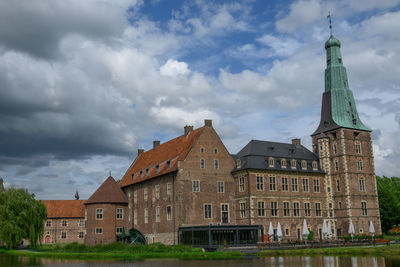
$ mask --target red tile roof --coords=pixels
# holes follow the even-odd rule
[[[186,159],[186,156],[197,139],[205,127],[202,127],[195,130],[190,131],[188,135],[183,135],[162,144],[146,152],[144,152],[137,157],[125,174],[120,183],[121,187],[124,187],[133,184],[175,171],[178,169],[178,161]],[[170,168],[168,168],[168,160],[170,163]],[[134,173],[134,178],[132,181],[132,176]],[[142,176],[141,178],[140,172],[142,172]]]
[[[47,217],[50,218],[84,218],[84,213],[85,207],[84,209],[84,204],[86,200],[42,200],[42,202],[47,208]]]
[[[86,202],[85,204],[106,203],[118,203],[127,204],[128,202],[126,197],[119,185],[114,179],[112,176],[109,176],[103,183],[92,195]]]

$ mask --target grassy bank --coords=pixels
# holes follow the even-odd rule
[[[130,246],[119,243],[115,243],[107,245],[87,246],[75,243],[64,245],[45,245],[39,248],[23,250],[12,250],[0,249],[0,253],[19,256],[55,258],[68,259],[95,259],[104,260],[108,259],[113,260],[139,260],[161,258],[184,259],[229,259],[242,258],[243,254],[239,252],[204,252],[200,249],[186,246],[166,246],[161,244],[143,245]]]
[[[309,256],[325,255],[334,256],[363,256],[367,255],[376,256],[400,256],[400,245],[396,244],[397,245],[369,247],[345,247],[323,248],[301,249],[277,250],[265,250],[256,254],[259,256],[302,256],[300,255]]]

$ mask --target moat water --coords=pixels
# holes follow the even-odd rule
[[[209,267],[213,266],[224,267],[248,267],[252,266],[275,267],[289,266],[298,267],[320,266],[325,267],[389,267],[400,266],[400,255],[397,257],[350,257],[328,256],[317,256],[313,257],[303,256],[275,257],[264,257],[260,258],[256,257],[252,258],[233,260],[173,260],[169,259],[165,260],[158,259],[154,260],[134,261],[111,261],[65,260],[23,257],[4,255],[0,255],[0,267],[21,266],[48,266],[63,267],[76,266],[80,267],[87,266],[96,266],[107,267],[105,266],[120,267],[130,266],[139,267],[179,267],[183,266],[188,267]]]

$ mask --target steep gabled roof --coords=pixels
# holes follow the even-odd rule
[[[109,176],[97,190],[92,195],[86,202],[85,204],[106,203],[116,203],[127,204],[128,202],[126,197],[119,185],[114,179],[112,176]]]
[[[184,160],[193,145],[202,132],[204,128],[202,127],[191,131],[186,135],[182,135],[165,143],[161,144],[157,147],[143,153],[138,156],[125,174],[120,183],[121,187],[123,187],[140,182],[165,174],[176,171],[178,167],[178,161]],[[168,169],[168,161],[170,165]]]
[[[50,218],[84,218],[84,204],[86,200],[42,200],[42,203],[46,206],[47,210],[47,217]]]

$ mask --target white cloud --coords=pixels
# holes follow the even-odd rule
[[[291,55],[295,53],[300,47],[300,43],[297,41],[291,38],[276,37],[272,35],[268,34],[266,34],[261,37],[256,39],[258,40],[257,41],[265,45],[266,45],[272,49],[274,54],[278,56],[282,56],[286,57]]]
[[[161,75],[173,77],[179,75],[186,75],[190,73],[190,71],[188,67],[188,64],[184,62],[180,62],[172,59],[168,59],[168,60],[165,64],[160,67],[160,73]]]

